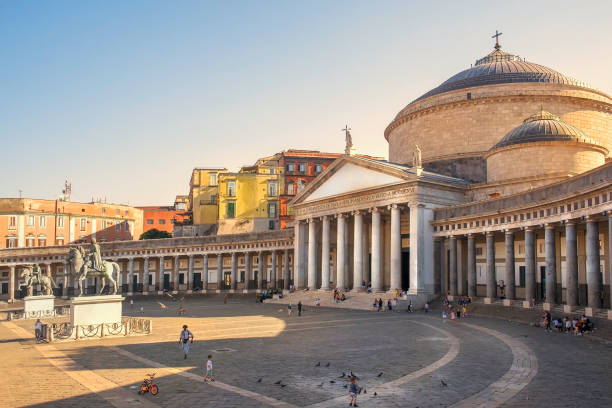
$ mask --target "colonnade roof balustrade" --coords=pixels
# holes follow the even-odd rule
[[[293,249],[293,229],[276,230],[276,231],[229,235],[222,235],[199,237],[186,237],[151,240],[100,242],[102,257],[111,259],[144,258],[150,256],[180,256],[240,252],[251,252]],[[13,248],[0,250],[0,266],[18,263],[37,262],[65,262],[71,245],[60,246]],[[86,247],[90,244],[82,243]]]

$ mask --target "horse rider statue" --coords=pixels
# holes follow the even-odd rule
[[[100,246],[97,242],[95,238],[92,238],[91,242],[90,259],[91,265],[89,266],[93,269],[98,272],[103,272],[103,262],[101,256],[101,251]]]
[[[35,264],[24,268],[21,276],[25,278],[25,282],[21,286],[26,286],[28,296],[33,296],[33,289],[35,285],[40,285],[42,291],[50,294],[50,292],[55,285],[52,279],[47,276],[43,275],[42,271],[39,265]]]

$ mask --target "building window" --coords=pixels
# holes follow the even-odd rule
[[[14,230],[15,228],[16,230],[16,216],[9,216],[8,223],[8,229]]]
[[[217,196],[215,195],[211,195],[210,198],[210,204],[212,205],[216,205],[217,203]]]
[[[524,254],[524,245],[520,244],[518,246],[518,253],[520,254]]]
[[[85,218],[81,218],[80,221],[80,229],[81,231],[85,231],[86,229],[86,224],[87,222]]]
[[[116,209],[116,216],[120,216],[120,209]]]
[[[275,181],[272,181],[268,182],[268,195],[271,196],[276,196],[277,194],[277,182]]]
[[[129,222],[125,222],[125,230],[126,232],[130,232],[130,227]]]
[[[287,163],[287,171],[290,172],[294,172],[295,168],[295,165],[293,163],[289,163],[288,165]]]
[[[300,173],[305,173],[306,171],[306,164],[304,163],[300,163],[298,168]]]
[[[235,197],[236,195],[236,182],[234,181],[227,181],[227,195],[231,197]]]
[[[476,250],[476,255],[478,256],[482,256],[483,254],[483,248],[481,247],[477,247]]]
[[[33,215],[29,215],[27,218],[27,226],[29,226],[33,227],[35,223],[35,217]]]
[[[166,220],[164,219],[159,219],[158,222],[160,225],[164,225]]]
[[[276,202],[269,202],[268,205],[268,217],[271,218],[276,218],[277,214],[276,208],[277,210]]]
[[[41,228],[45,228],[46,226],[46,216],[42,215],[40,216],[39,217],[39,225]]]
[[[64,237],[62,236],[58,236],[56,239],[56,245],[61,246],[65,245],[64,244]]]
[[[64,226],[64,218],[63,216],[59,216],[57,222],[58,229],[59,228],[63,228]]]
[[[269,174],[274,174],[274,168],[270,168],[269,170]]]
[[[104,206],[102,209],[102,214],[105,215],[106,213],[106,209]]]
[[[154,224],[154,220],[150,219],[148,219],[147,222],[148,225],[152,225]]]
[[[519,269],[519,281],[520,287],[525,287],[525,274],[526,270],[525,266],[520,266]]]
[[[234,218],[235,216],[235,202],[227,202],[226,211],[226,217],[229,218]]]
[[[119,223],[118,222],[115,226],[115,230],[117,231],[121,231],[121,224]]]
[[[34,247],[35,245],[35,237],[32,235],[30,235],[26,237],[26,247]]]
[[[467,100],[471,100],[472,98],[472,94],[468,92],[467,95]]]
[[[217,184],[217,174],[215,173],[211,173],[209,176],[209,185],[212,186],[216,186]]]
[[[42,235],[38,237],[38,245],[39,247],[43,247],[46,246],[46,236]]]
[[[275,228],[275,221],[271,220],[269,222],[269,230],[274,230]]]
[[[17,237],[13,236],[8,236],[6,242],[6,247],[9,248],[16,248],[17,246]]]
[[[317,174],[322,172],[322,165],[320,164],[316,164],[315,167],[315,173],[317,173]]]
[[[125,216],[128,216],[129,214],[129,210],[125,210]]]
[[[295,184],[292,182],[291,182],[287,184],[287,194],[290,195],[294,195],[295,193]]]
[[[179,284],[185,284],[185,275],[184,273],[180,273],[179,276]]]

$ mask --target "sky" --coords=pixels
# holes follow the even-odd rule
[[[0,197],[28,197],[57,199],[66,179],[72,181],[72,200],[85,202],[95,199],[133,205],[172,205],[177,194],[186,194],[193,167],[225,167],[234,171],[261,158],[289,148],[342,152],[344,148],[343,126],[350,125],[357,153],[389,157],[383,130],[402,107],[493,50],[495,29],[504,32],[500,39],[503,49],[581,80],[612,95],[611,2],[539,1],[316,1],[154,1],[0,1]]]

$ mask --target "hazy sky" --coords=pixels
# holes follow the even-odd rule
[[[233,170],[281,150],[297,148],[342,152],[345,139],[340,130],[347,122],[353,129],[353,141],[359,153],[389,156],[383,130],[403,106],[491,51],[495,41],[490,38],[497,28],[504,33],[501,39],[503,49],[587,82],[608,93],[612,93],[612,2],[456,1],[218,1],[0,1],[0,197],[16,197],[20,188],[24,196],[54,199],[60,193],[65,177],[73,181],[73,200],[87,201],[94,197],[135,205],[171,205],[176,194],[186,194],[192,167],[225,166]]]

